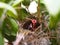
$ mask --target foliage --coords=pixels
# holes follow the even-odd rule
[[[2,16],[3,10],[4,9],[0,9],[0,18]]]
[[[24,0],[15,0],[12,5],[14,7],[22,2]]]
[[[43,2],[42,2],[46,7],[48,11],[50,16],[49,27],[52,29],[56,28],[57,24],[60,20],[59,21],[60,17],[59,19],[60,13],[59,14],[60,10],[60,6],[59,8],[60,4],[60,0],[50,0],[46,1],[48,0],[43,0]]]
[[[7,14],[13,17],[17,17],[17,13],[13,7],[7,4],[0,2],[0,8],[3,8],[10,11],[7,12],[9,13]],[[13,15],[11,15],[12,12]]]
[[[48,11],[50,16],[49,23],[49,28],[52,30],[56,30],[58,22],[60,21],[60,17],[59,19],[60,15],[60,0],[43,0],[43,3],[46,7]],[[57,42],[58,44],[57,39],[57,38],[54,39],[54,38],[51,40],[52,44],[50,45],[58,45]],[[57,33],[56,37],[57,35],[58,35]],[[58,30],[57,29],[57,31],[58,31]]]
[[[2,16],[4,14],[6,16],[3,22],[3,25],[2,25],[2,34],[1,34],[1,31],[0,31],[0,41],[1,42],[0,45],[2,45],[4,41],[3,40],[2,34],[3,34],[4,37],[10,41],[10,42],[14,41],[16,37],[16,34],[18,30],[18,25],[15,19],[18,18],[19,21],[21,21],[24,20],[28,16],[31,14],[29,12],[26,11],[27,10],[22,8],[21,9],[18,9],[16,10],[15,7],[17,7],[16,5],[18,5],[19,8],[21,6],[21,2],[23,5],[28,7],[30,4],[31,1],[30,0],[0,0],[0,19]],[[60,0],[40,0],[40,11],[43,11],[43,10],[48,10],[48,12],[50,16],[50,19],[49,19],[49,27],[50,29],[55,29],[57,27],[57,24],[60,21]],[[57,41],[54,38],[53,41],[51,41],[55,43]],[[38,0],[35,0],[38,3]],[[11,4],[9,4],[11,2]],[[20,6],[18,4],[20,4]],[[4,11],[6,12],[4,13]],[[19,13],[17,14],[17,13]],[[15,18],[13,19],[13,18]],[[12,1],[12,2],[11,1]],[[54,40],[55,40],[55,41]],[[53,45],[53,44],[52,45]],[[57,45],[57,44],[56,45]]]
[[[30,15],[26,10],[22,8],[23,9],[17,10],[18,12],[18,20],[22,20],[21,21],[25,19],[26,17]]]
[[[52,40],[51,38],[51,43],[52,41],[51,45],[58,45],[57,40],[53,38]]]
[[[0,0],[0,2],[9,3],[11,0],[6,1],[8,0]]]
[[[56,16],[50,16],[50,20],[49,25],[50,29],[56,29],[57,27],[57,25],[60,20],[60,13],[56,14]]]
[[[30,0],[24,0],[22,1],[23,5],[28,6],[30,5]]]
[[[9,40],[7,41],[14,41],[16,37],[16,34],[18,30],[18,26],[15,20],[9,17],[8,17],[4,19],[2,29],[2,33],[5,38]]]
[[[1,29],[0,31],[0,45],[4,45],[4,40],[2,36]]]
[[[1,23],[0,27],[3,27],[1,26],[2,24],[3,17],[2,16],[6,14],[7,17],[7,15],[12,17],[15,18],[17,17],[17,13],[13,7],[5,3],[6,0],[0,0],[0,23]],[[0,32],[0,45],[4,45],[4,39],[2,35],[2,29],[0,28],[1,29]],[[13,37],[13,35],[9,37],[7,37],[7,40],[9,38],[9,41],[11,37]],[[15,37],[12,39],[13,40]],[[6,37],[6,35],[4,36]],[[8,4],[8,1],[7,2]],[[3,2],[4,2],[4,3],[3,4]],[[8,11],[8,12],[7,13],[7,11]],[[12,15],[11,16],[11,14],[12,14]],[[14,28],[14,27],[13,26],[13,28]],[[15,31],[15,33],[16,33],[16,32]]]

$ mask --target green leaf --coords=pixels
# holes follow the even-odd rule
[[[0,2],[5,2],[5,0],[0,0]]]
[[[6,0],[3,2],[8,3],[13,0]]]
[[[14,14],[10,11],[8,10],[6,13],[7,15],[16,19],[17,17],[18,19],[18,16]]]
[[[0,0],[0,2],[8,3],[12,0]]]
[[[22,8],[23,9],[18,10],[18,19],[20,20],[24,20],[28,15],[29,17],[29,14],[26,10]]]
[[[43,3],[43,0],[40,0],[40,3]],[[38,2],[38,0],[34,0],[37,2]]]
[[[5,19],[3,23],[2,30],[2,32],[3,36],[10,41],[14,41],[15,40],[18,29],[18,25],[15,20],[9,17],[8,17],[6,18]],[[13,40],[13,38],[14,38],[14,39]]]
[[[56,39],[54,38],[53,38],[49,41],[51,41],[51,45],[58,45],[58,43]]]
[[[43,0],[43,3],[46,7],[50,15],[49,26],[51,29],[55,29],[57,26],[57,24],[60,20],[60,0]]]
[[[3,11],[3,9],[0,9],[0,18],[1,18]]]
[[[10,11],[8,12],[10,12],[15,15],[11,15],[10,13],[8,14],[14,17],[17,17],[17,13],[15,9],[11,6],[7,4],[0,2],[0,8],[4,8],[5,9]]]
[[[0,29],[0,45],[4,45],[4,40]]]
[[[28,6],[30,5],[30,0],[23,0],[22,3],[23,5]]]
[[[15,0],[12,5],[14,7],[22,2],[24,0]]]
[[[17,22],[13,19],[10,18],[11,26],[13,31],[11,32],[13,32],[12,35],[15,35],[15,37],[18,30],[18,26]]]
[[[56,29],[57,25],[57,24],[60,20],[60,12],[54,16],[50,16],[49,25],[50,29]]]

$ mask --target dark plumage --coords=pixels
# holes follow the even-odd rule
[[[32,31],[37,28],[40,24],[35,18],[36,22],[33,26],[33,24],[31,20],[26,21],[23,26],[23,29],[27,29]]]

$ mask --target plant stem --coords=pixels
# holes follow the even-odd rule
[[[37,9],[38,13],[37,11],[37,17],[40,22],[40,0],[38,0],[38,5]]]

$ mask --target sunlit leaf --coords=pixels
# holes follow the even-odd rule
[[[11,6],[7,4],[0,2],[0,8],[3,8],[10,11],[15,15],[12,15],[16,17],[17,15],[17,13],[15,9]]]
[[[12,17],[16,19],[18,16],[14,14],[10,11],[8,10],[6,14],[11,17]]]
[[[55,15],[59,12],[60,8],[60,0],[43,0],[43,2],[45,5],[50,14]]]
[[[23,0],[16,0],[14,1],[12,6],[15,6],[21,3]]]
[[[5,2],[5,0],[0,0],[0,2]]]
[[[49,26],[51,29],[55,29],[57,26],[57,24],[60,20],[60,0],[43,0],[43,2],[45,5],[50,15]]]

